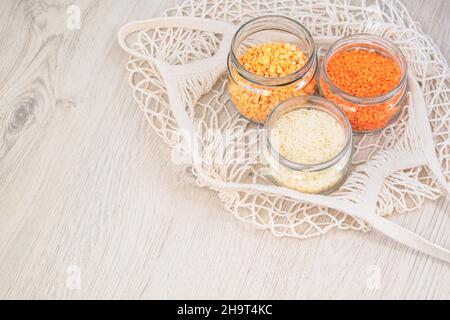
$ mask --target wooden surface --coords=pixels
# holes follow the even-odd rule
[[[126,21],[156,16],[175,1],[96,1],[92,0],[30,1],[2,0],[0,4],[0,208],[0,298],[450,298],[450,266],[399,245],[376,232],[369,233],[334,231],[325,236],[304,241],[274,238],[270,233],[247,227],[225,212],[215,193],[191,186],[179,169],[169,161],[170,153],[151,130],[133,101],[124,66],[127,57],[116,44],[116,32]],[[446,247],[450,247],[450,198],[427,204],[422,211],[396,217],[395,221]],[[412,15],[433,38],[449,60],[450,56],[450,2],[446,0],[405,1]],[[82,8],[81,30],[69,30],[66,26],[66,8],[74,2]]]

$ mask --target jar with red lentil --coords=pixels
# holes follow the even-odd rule
[[[354,132],[366,133],[379,131],[395,121],[401,112],[407,92],[407,62],[400,49],[388,40],[378,36],[365,34],[358,34],[345,37],[339,40],[332,45],[322,62],[319,81],[319,87],[322,95],[336,104],[343,109],[350,121]]]
[[[270,112],[281,102],[291,97],[315,93],[316,82],[315,78],[318,63],[315,43],[309,31],[297,21],[283,16],[270,15],[256,18],[242,25],[234,36],[228,58],[228,91],[231,101],[239,112],[247,119],[259,123],[264,123]]]

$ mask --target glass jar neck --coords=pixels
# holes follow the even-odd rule
[[[258,17],[247,22],[240,27],[233,38],[228,60],[229,68],[234,67],[236,71],[242,78],[258,85],[267,86],[284,86],[293,83],[299,79],[304,77],[310,73],[315,71],[315,67],[317,67],[317,57],[315,43],[309,31],[302,25],[298,22],[288,17],[276,15],[267,15],[269,16]],[[295,72],[286,76],[272,78],[261,76],[246,70],[239,60],[238,53],[239,49],[250,36],[262,31],[281,31],[292,35],[305,44],[306,52],[302,52],[306,55],[307,60],[306,64],[301,68]]]

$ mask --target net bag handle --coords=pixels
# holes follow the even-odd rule
[[[291,199],[306,203],[323,206],[348,214],[353,217],[360,219],[370,224],[376,230],[382,233],[392,239],[402,244],[450,264],[450,250],[435,244],[419,235],[387,219],[376,214],[374,209],[370,209],[363,205],[355,205],[332,197],[321,195],[305,194],[297,191],[282,187],[256,184],[226,183],[211,177],[199,166],[194,165],[198,176],[211,187],[214,189],[224,191],[240,191],[247,190],[253,192],[258,192],[273,193],[287,197]]]
[[[118,33],[118,41],[121,48],[132,56],[140,58],[152,62],[158,70],[167,88],[167,93],[174,116],[177,123],[180,128],[190,141],[196,141],[195,132],[192,121],[188,116],[177,85],[178,81],[178,77],[184,77],[195,74],[203,74],[213,70],[217,76],[224,72],[226,65],[225,61],[234,35],[237,27],[229,23],[216,20],[194,17],[162,17],[151,19],[131,22],[121,27]],[[176,65],[172,65],[160,59],[155,58],[149,54],[147,55],[133,48],[128,42],[130,36],[144,30],[148,30],[154,28],[182,28],[222,34],[222,38],[218,50],[210,57],[185,64]]]
[[[412,106],[414,109],[413,117],[415,126],[421,140],[423,152],[427,162],[428,166],[438,181],[448,194],[450,194],[450,184],[448,183],[441,166],[437,157],[435,146],[435,142],[433,138],[432,131],[424,97],[421,88],[413,75],[409,71],[408,75],[409,81],[409,87],[412,94]]]
[[[237,27],[229,23],[216,20],[194,17],[162,17],[151,19],[131,22],[121,27],[118,33],[118,41],[121,48],[131,55],[143,59],[150,61],[158,66],[170,67],[172,72],[178,75],[184,75],[191,72],[194,73],[203,71],[206,64],[213,67],[219,63],[223,63],[223,58],[227,56],[231,41]],[[171,65],[164,61],[156,58],[149,54],[147,55],[133,48],[128,42],[130,36],[140,31],[147,30],[152,28],[156,29],[161,28],[181,28],[198,30],[218,34],[222,34],[223,38],[216,53],[210,57],[204,59],[181,65]]]

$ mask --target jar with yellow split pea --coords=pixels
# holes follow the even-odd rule
[[[279,103],[295,96],[312,95],[316,88],[316,73],[318,65],[316,46],[310,33],[305,27],[295,20],[282,16],[271,15],[259,17],[249,21],[241,26],[234,36],[228,58],[228,93],[233,104],[243,117],[257,123],[264,123],[270,113]]]

